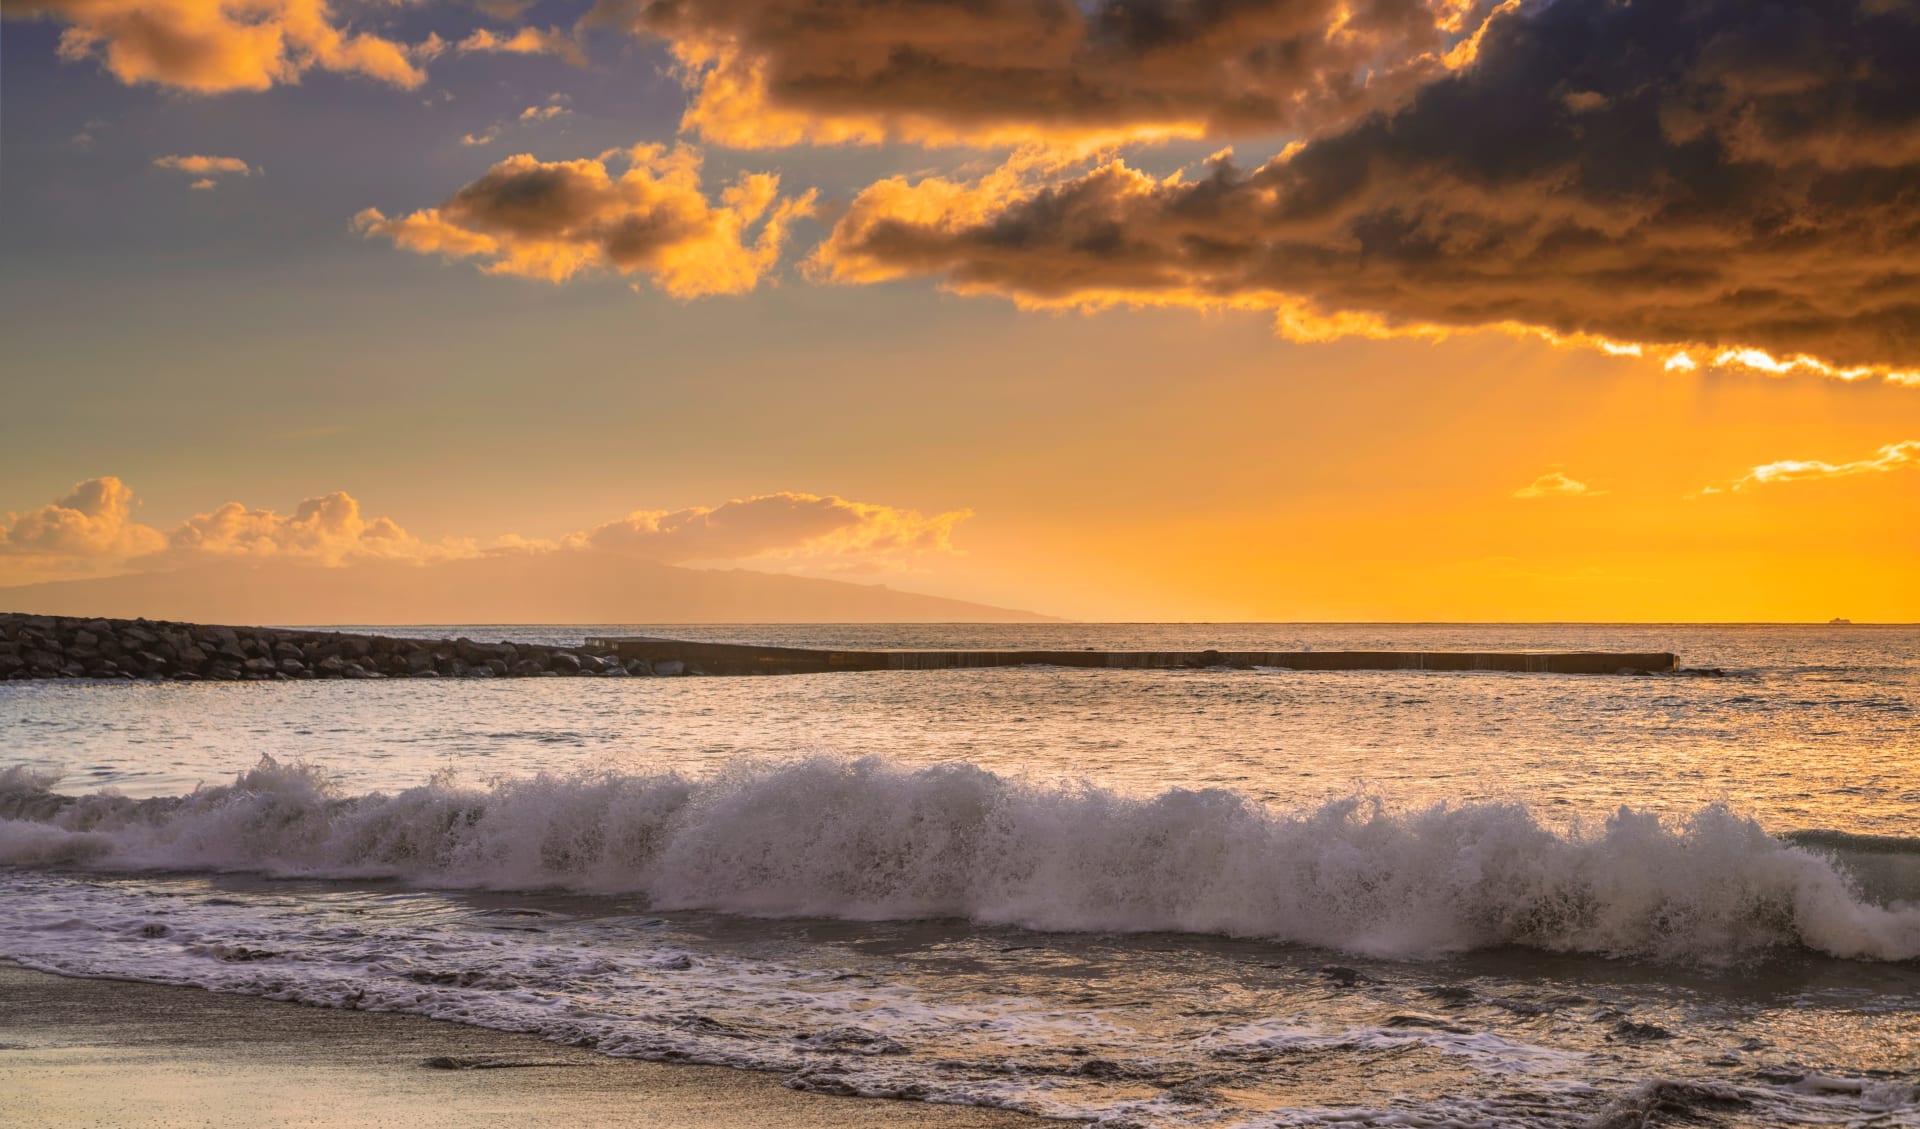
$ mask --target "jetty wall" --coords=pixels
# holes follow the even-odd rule
[[[196,681],[240,681],[471,677],[637,676],[687,673],[684,664],[620,658],[598,647],[570,647],[508,642],[479,642],[464,638],[438,640],[307,629],[212,625],[165,621],[40,616],[0,613],[0,679],[73,678]]]
[[[0,679],[64,678],[237,681],[473,677],[752,675],[1041,666],[1111,669],[1249,668],[1268,667],[1324,671],[1379,670],[1482,671],[1598,675],[1660,673],[1677,669],[1677,657],[1670,653],[1309,651],[867,650],[812,649],[638,637],[590,637],[578,647],[461,638],[431,639],[309,629],[231,626],[164,621],[63,617],[0,613]]]
[[[1213,651],[1020,650],[998,651],[938,650],[855,650],[795,648],[640,637],[589,637],[588,643],[627,658],[653,660],[670,657],[695,664],[711,674],[779,674],[854,671],[962,669],[1032,665],[1108,669],[1252,668],[1261,667],[1319,671],[1412,670],[1614,675],[1670,672],[1678,668],[1677,655],[1667,652]]]

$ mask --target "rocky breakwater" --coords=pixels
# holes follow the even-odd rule
[[[197,681],[242,681],[464,677],[646,676],[697,673],[681,662],[622,658],[599,647],[570,647],[508,642],[484,643],[468,639],[438,640],[312,630],[207,625],[162,621],[37,616],[0,613],[0,679],[80,678]]]

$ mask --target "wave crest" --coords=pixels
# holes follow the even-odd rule
[[[1592,831],[1554,832],[1519,803],[1444,804],[1404,813],[1358,797],[1288,812],[1228,791],[1176,789],[1142,799],[1093,787],[1026,784],[966,765],[907,768],[881,758],[819,758],[781,763],[740,762],[711,777],[615,774],[545,775],[472,789],[443,777],[397,794],[341,795],[319,770],[266,759],[228,785],[159,800],[55,793],[52,780],[16,769],[0,774],[0,865],[257,871],[275,875],[396,878],[423,885],[642,894],[657,908],[863,919],[945,917],[1053,931],[1187,932],[1295,942],[1383,956],[1416,957],[1502,945],[1664,959],[1723,961],[1794,945],[1849,959],[1920,959],[1920,904],[1869,899],[1831,850],[1785,842],[1720,804],[1673,823],[1623,807]]]

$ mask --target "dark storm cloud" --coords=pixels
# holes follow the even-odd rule
[[[1245,172],[1223,159],[1201,181],[1155,180],[1117,163],[1044,185],[1009,173],[975,183],[885,181],[862,192],[813,261],[818,275],[846,282],[932,274],[963,290],[1003,293],[1031,303],[1180,302],[1307,307],[1316,315],[1360,314],[1385,327],[1518,325],[1629,342],[1804,354],[1836,365],[1920,367],[1920,6],[1884,0],[1757,4],[1739,0],[1634,3],[1562,0],[1495,17],[1472,67],[1429,83],[1406,104]]]
[[[695,91],[686,124],[714,141],[735,145],[777,145],[803,141],[1008,139],[1046,141],[1175,133],[1192,136],[1307,128],[1393,101],[1419,82],[1471,57],[1471,38],[1492,5],[1486,0],[912,0],[603,0],[592,20],[670,41]]]

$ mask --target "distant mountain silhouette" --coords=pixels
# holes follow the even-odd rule
[[[1054,617],[868,585],[757,572],[684,568],[596,553],[557,552],[495,556],[425,565],[366,561],[338,569],[283,562],[220,562],[101,578],[0,587],[0,610],[63,615],[160,618],[217,623],[328,624],[823,622],[1045,622]]]

